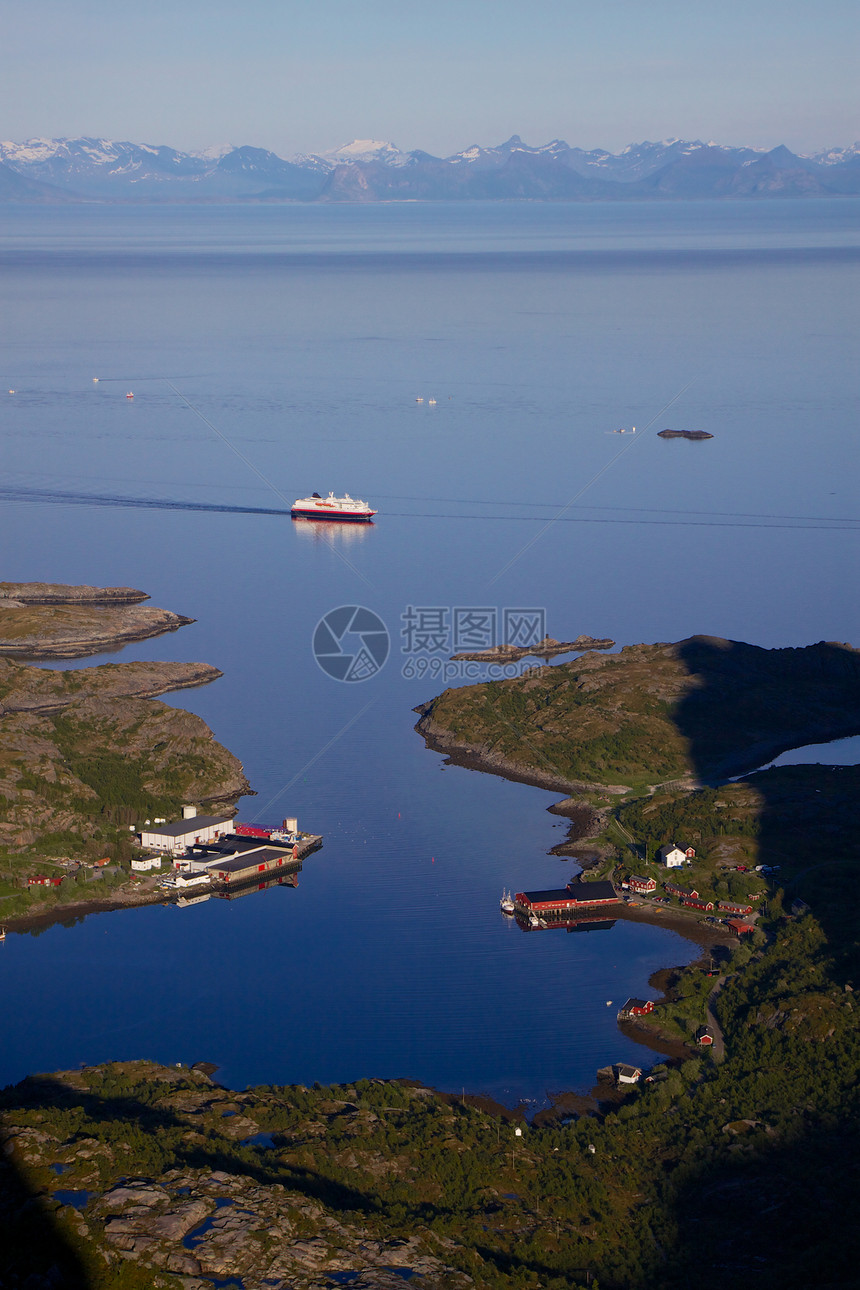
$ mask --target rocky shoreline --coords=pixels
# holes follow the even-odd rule
[[[518,661],[525,657],[535,657],[546,659],[562,654],[595,650],[608,650],[614,648],[615,642],[608,638],[598,638],[582,635],[571,641],[561,642],[547,635],[538,643],[529,647],[503,644],[487,649],[470,652],[463,652],[453,655],[451,661],[475,661],[491,663],[505,663]]]
[[[622,794],[628,791],[627,786],[610,786],[568,779],[553,768],[543,770],[533,766],[527,768],[485,745],[471,743],[455,737],[433,718],[435,699],[412,709],[420,717],[414,728],[424,739],[427,748],[445,756],[450,764],[495,774],[510,780],[571,797],[581,793],[602,793]]]
[[[36,582],[26,583],[0,582],[0,606],[6,601],[12,600],[31,605],[85,604],[133,604],[149,599],[148,593],[131,587],[115,587],[101,588],[89,585],[71,585]]]
[[[231,809],[251,789],[240,762],[216,741],[205,721],[190,712],[155,701],[159,695],[216,681],[223,673],[208,663],[139,661],[68,670],[37,667],[17,659],[0,656],[0,731],[4,752],[0,773],[0,844],[9,856],[9,891],[4,896],[4,922],[10,926],[33,920],[57,921],[70,913],[144,903],[149,899],[133,884],[85,900],[54,904],[53,887],[34,887],[24,896],[29,878],[73,859],[105,857],[127,865],[133,851],[127,828],[150,815],[176,816],[184,802]],[[0,652],[42,659],[90,654],[176,629],[192,619],[139,603],[146,594],[133,588],[64,587],[57,584],[0,583]],[[31,904],[36,893],[45,901],[39,908]]]
[[[85,657],[164,634],[192,623],[192,618],[139,602],[148,599],[147,593],[132,588],[64,587],[58,584],[26,583],[1,583],[0,588],[0,655],[36,660]]]

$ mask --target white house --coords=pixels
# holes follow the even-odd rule
[[[188,846],[210,843],[222,834],[230,831],[231,816],[198,816],[194,806],[184,806],[183,811],[183,820],[174,823],[144,828],[141,832],[141,846],[174,855],[183,853]]]
[[[696,853],[692,848],[683,849],[674,843],[661,847],[658,852],[658,861],[667,868],[680,867],[689,863]]]
[[[131,861],[131,871],[144,872],[154,869],[160,869],[162,861],[161,855],[135,857]]]

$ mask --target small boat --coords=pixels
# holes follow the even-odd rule
[[[128,391],[125,397],[129,400],[133,400],[134,396],[133,392]]]
[[[99,382],[99,378],[97,377],[93,377],[92,379],[93,383],[97,383]]]
[[[431,406],[436,406],[436,402],[437,402],[435,398],[431,397],[428,401],[428,405]]]
[[[423,403],[424,401],[423,397],[422,396],[418,396],[415,401],[417,402],[415,403]]]
[[[0,941],[5,941],[6,937],[6,931],[5,927],[0,927]]]
[[[296,500],[291,509],[292,518],[305,518],[346,521],[370,521],[378,512],[370,507],[362,500],[352,498],[348,493],[341,497],[336,497],[331,491],[325,499],[315,492],[310,497]]]
[[[515,903],[510,892],[503,890],[503,894],[500,903],[500,908],[502,913],[508,915],[513,915],[515,912]]]

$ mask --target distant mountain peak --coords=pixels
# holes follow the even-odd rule
[[[345,162],[376,161],[389,161],[409,155],[402,153],[391,141],[382,141],[370,139],[354,139],[340,147],[321,154],[328,160],[335,163]]]
[[[88,136],[73,138],[31,138],[22,143],[0,142],[0,202],[128,201],[330,201],[547,200],[551,201],[681,199],[735,196],[860,195],[860,142],[802,157],[785,148],[740,147],[674,137],[631,144],[619,152],[573,147],[559,138],[533,147],[514,133],[502,143],[489,147],[476,144],[443,159],[416,149],[404,152],[388,139],[356,138],[327,152],[284,159],[262,147],[222,144],[187,153],[165,146]]]

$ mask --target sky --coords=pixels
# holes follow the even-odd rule
[[[89,135],[193,149],[230,143],[267,147],[282,156],[330,150],[356,137],[383,140],[445,156],[476,143],[497,144],[516,132],[533,145],[561,137],[574,146],[619,150],[631,142],[677,137],[811,152],[860,139],[856,66],[860,52],[860,3],[848,0],[527,0],[162,0],[6,0],[0,44],[0,136],[6,139]]]

